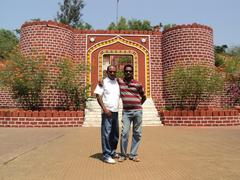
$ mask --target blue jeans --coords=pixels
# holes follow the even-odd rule
[[[131,126],[131,123],[133,123],[133,130],[132,143],[130,152],[129,157],[135,158],[133,157],[137,156],[137,152],[140,142],[142,135],[142,110],[128,111],[124,111],[123,109],[123,115],[122,124],[123,124],[121,136],[121,156],[127,157],[127,150],[129,134]]]
[[[102,146],[103,158],[106,159],[110,157],[115,155],[119,138],[119,129],[118,116],[118,112],[112,112],[112,116],[110,117],[103,113],[102,115],[101,130],[101,140]]]

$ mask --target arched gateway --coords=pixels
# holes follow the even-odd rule
[[[103,65],[104,55],[131,55],[133,58],[134,74],[134,78],[140,82],[145,88],[147,97],[150,97],[150,83],[149,52],[148,48],[149,42],[149,36],[144,36],[138,37],[138,35],[127,36],[123,37],[119,35],[87,35],[91,40],[95,42],[98,38],[101,39],[99,42],[94,43],[90,41],[87,46],[87,64],[92,68],[87,75],[87,83],[92,85],[91,93],[92,93],[99,79],[103,79],[103,71],[105,70],[106,66]],[[110,58],[108,64],[112,64]],[[140,43],[140,42],[144,41],[144,44]]]

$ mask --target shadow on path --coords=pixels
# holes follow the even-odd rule
[[[92,155],[89,157],[102,161],[102,153],[97,153]]]

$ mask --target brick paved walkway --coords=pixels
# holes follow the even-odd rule
[[[101,157],[100,136],[100,128],[45,129],[0,129],[0,180],[101,180],[165,180],[189,180],[193,179],[220,180],[236,180],[240,179],[240,127],[208,128],[166,127],[144,127],[142,143],[139,150],[139,154],[142,160],[139,164],[128,160],[126,162],[113,165],[103,163],[99,158]]]

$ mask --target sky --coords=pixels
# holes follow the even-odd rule
[[[161,0],[119,0],[118,7],[118,17],[123,16],[128,20],[132,19],[149,20],[153,26],[161,22],[163,25],[170,24],[178,24],[176,25],[197,23],[209,26],[213,28],[214,36],[214,45],[221,45],[225,44],[229,47],[240,46],[240,0]],[[58,10],[59,12],[59,3],[63,3],[63,0],[0,0],[0,29],[5,29],[10,30],[19,29],[24,22],[33,19],[39,18],[42,20],[53,20],[56,16]],[[116,22],[117,12],[117,0],[84,0],[85,6],[82,12],[83,13],[82,20],[92,25],[94,29],[106,29],[111,22]]]

